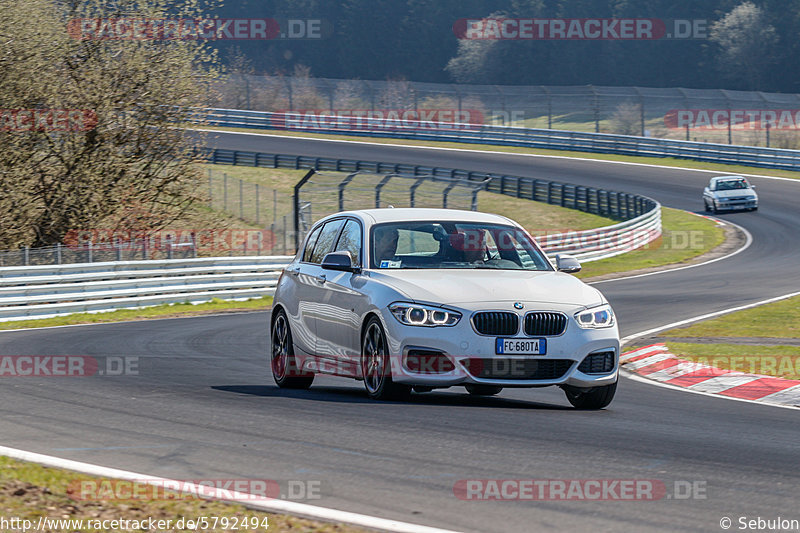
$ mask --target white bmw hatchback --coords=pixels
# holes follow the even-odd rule
[[[614,397],[618,378],[619,334],[613,310],[600,292],[567,273],[581,270],[576,259],[566,256],[558,257],[555,268],[529,234],[515,222],[500,215],[445,209],[386,209],[340,212],[315,223],[296,256],[278,280],[270,323],[272,373],[281,388],[309,388],[316,374],[330,374],[363,380],[369,396],[376,399],[402,398],[412,391],[423,392],[463,385],[470,394],[493,395],[508,387],[560,386],[576,408],[597,409],[607,406]]]

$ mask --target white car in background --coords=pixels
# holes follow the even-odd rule
[[[712,178],[703,193],[703,199],[705,211],[715,213],[728,210],[758,210],[758,197],[753,186],[743,176],[720,176]]]
[[[363,380],[368,395],[375,399],[401,398],[411,393],[462,385],[473,395],[495,395],[506,387],[560,386],[573,406],[586,409],[602,409],[613,400],[618,380],[619,336],[614,313],[601,292],[567,273],[581,270],[576,259],[561,255],[555,268],[527,232],[515,222],[500,215],[445,209],[388,208],[336,213],[314,224],[299,252],[278,280],[270,324],[272,373],[281,388],[308,388],[318,372]]]

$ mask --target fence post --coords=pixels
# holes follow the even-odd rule
[[[593,94],[593,106],[595,125],[595,133],[599,133],[599,122],[600,118],[599,99],[598,95],[594,87],[590,85],[590,88]]]
[[[25,245],[27,246],[24,246],[24,266],[29,266],[29,262],[30,260],[29,256],[30,250],[29,246]]]
[[[62,264],[62,260],[61,243],[57,243],[56,246],[56,264],[60,265]]]
[[[299,195],[300,189],[315,173],[315,169],[310,169],[298,183],[294,187],[293,207],[294,211],[294,228],[295,234],[294,238],[295,242],[295,250],[299,249],[299,239],[300,235],[299,228],[300,221],[299,216]],[[286,232],[285,228],[286,224],[286,218],[284,214],[284,253],[286,246]]]
[[[227,212],[227,207],[228,191],[227,187],[228,179],[227,173],[223,173],[223,211]]]
[[[88,262],[91,263],[93,262],[93,244],[91,240],[88,243]]]

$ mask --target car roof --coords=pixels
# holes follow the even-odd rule
[[[711,178],[712,183],[713,182],[721,181],[736,180],[746,180],[744,176],[734,175],[729,175],[727,176],[719,176]]]
[[[379,208],[339,212],[330,216],[354,216],[362,220],[370,225],[375,224],[394,222],[404,222],[417,220],[424,221],[461,221],[518,225],[504,216],[484,212],[438,208]]]

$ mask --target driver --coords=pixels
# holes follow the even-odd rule
[[[393,227],[376,227],[374,231],[374,243],[373,247],[375,252],[374,263],[380,265],[381,261],[387,260],[391,260],[396,256],[399,233],[397,228]]]
[[[476,231],[471,231],[462,233],[463,237],[457,240],[463,242],[463,253],[464,261],[468,263],[483,263],[487,258],[488,247],[487,246],[485,232],[480,230]]]

